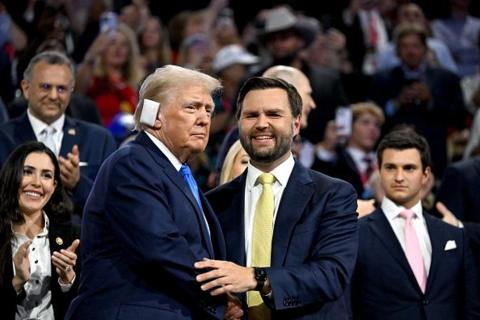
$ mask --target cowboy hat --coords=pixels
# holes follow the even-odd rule
[[[317,19],[304,16],[295,16],[293,12],[287,7],[280,7],[269,10],[267,16],[263,32],[260,35],[260,39],[265,42],[271,34],[278,32],[289,30],[295,30],[305,39],[305,46],[309,46],[313,41],[320,30],[320,25]]]

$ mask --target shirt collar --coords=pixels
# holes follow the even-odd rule
[[[292,153],[284,162],[283,162],[271,171],[270,171],[274,176],[277,182],[283,187],[285,187],[293,170],[295,163]],[[254,187],[259,176],[264,172],[255,167],[249,161],[247,168],[247,172],[246,184],[249,189]]]
[[[399,214],[406,209],[405,207],[398,205],[391,200],[385,196],[382,201],[381,206],[381,208],[388,220],[391,221],[399,217]],[[414,205],[410,210],[412,210],[416,215],[416,217],[423,220],[423,211],[421,203],[421,201],[420,201]]]
[[[160,150],[167,158],[171,163],[177,171],[179,171],[182,165],[182,164],[178,159],[165,145],[165,144],[148,132],[144,131],[145,133]]]
[[[371,152],[367,153],[357,148],[353,147],[348,146],[350,147],[347,147],[347,150],[352,157],[355,162],[355,163],[359,163],[363,162],[364,158],[367,157],[371,160],[373,161],[375,158],[375,153]]]
[[[37,236],[37,237],[41,237],[48,236],[49,224],[49,219],[45,211],[42,211],[42,213],[44,221],[44,226],[42,230]],[[23,234],[16,233],[13,229],[13,224],[11,227],[12,232],[16,235],[21,235]]]
[[[43,130],[48,127],[52,127],[55,128],[57,133],[62,131],[64,126],[65,118],[65,114],[62,114],[59,119],[56,120],[49,125],[36,117],[31,113],[30,109],[27,109],[27,115],[36,137],[39,137],[42,133]]]

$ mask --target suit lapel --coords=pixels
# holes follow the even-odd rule
[[[75,144],[79,145],[78,144],[78,139],[77,137],[78,133],[78,129],[74,120],[69,117],[66,116],[63,131],[63,136],[59,155],[66,157],[66,156],[72,149]]]
[[[277,214],[275,224],[272,243],[272,255],[271,262],[272,266],[283,265],[286,255],[289,243],[294,229],[303,213],[308,202],[314,192],[314,188],[307,185],[312,182],[311,178],[308,174],[308,170],[296,163],[290,177],[286,187],[283,193]]]
[[[385,215],[381,209],[377,209],[377,210],[366,218],[371,222],[369,225],[375,235],[385,247],[387,252],[395,259],[408,276],[408,277],[419,293],[422,293],[414,274],[410,266],[404,251],[399,242],[392,228]]]
[[[205,222],[203,211],[199,208],[196,200],[190,189],[181,176],[175,169],[168,159],[145,133],[141,132],[136,138],[135,140],[149,149],[155,160],[164,170],[163,171],[168,178],[179,188],[192,205],[200,226],[204,245],[208,252],[211,258],[215,257],[211,241]]]
[[[426,294],[432,285],[438,271],[441,261],[443,246],[446,242],[444,230],[441,226],[440,221],[435,220],[434,218],[430,217],[428,213],[424,212],[424,215],[429,235],[432,248],[431,263],[430,269],[428,274],[427,281]]]
[[[220,225],[215,215],[213,210],[207,200],[204,194],[200,191],[200,196],[202,203],[205,215],[209,225],[211,233],[210,234],[212,249],[214,253],[213,258],[220,260],[226,260],[226,255],[225,240],[222,233]]]
[[[15,135],[16,136],[12,137],[16,143],[16,145],[29,141],[37,141],[37,139],[34,132],[27,115],[27,112],[24,112],[22,116],[18,118],[18,126],[16,126],[15,131]]]
[[[474,161],[473,168],[475,172],[476,175],[479,176],[480,176],[480,156],[477,156],[471,160]]]
[[[224,199],[232,204],[227,207],[233,209],[225,212],[218,218],[222,220],[223,229],[227,246],[228,259],[238,264],[245,265],[246,263],[245,240],[245,223],[244,219],[245,211],[245,186],[247,173],[246,169],[245,172],[238,178],[233,181],[227,186],[233,190],[230,194],[232,199]]]

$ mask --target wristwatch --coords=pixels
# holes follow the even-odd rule
[[[265,269],[265,268],[254,267],[254,273],[255,279],[257,282],[257,284],[254,290],[256,291],[260,291],[262,290],[267,279],[267,273]]]

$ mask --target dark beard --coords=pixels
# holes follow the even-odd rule
[[[280,139],[273,149],[266,151],[268,152],[260,151],[256,150],[252,145],[250,141],[250,137],[244,137],[240,136],[240,140],[242,145],[247,153],[253,161],[261,163],[270,163],[275,161],[280,158],[288,152],[290,151],[291,147],[292,140],[288,138],[282,137],[275,137],[276,139]]]

